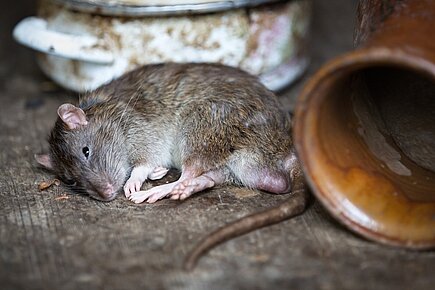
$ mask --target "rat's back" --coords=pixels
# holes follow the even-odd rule
[[[213,102],[226,103],[232,106],[244,106],[258,110],[272,110],[274,115],[278,113],[279,104],[274,94],[259,82],[257,78],[239,69],[217,64],[211,64],[191,63],[187,64],[167,63],[142,66],[99,88],[81,98],[81,107],[84,109],[97,103],[108,102],[121,103],[136,107],[141,111],[151,113],[162,110],[160,113],[165,114],[175,113],[180,109],[193,104],[198,107],[201,103]]]

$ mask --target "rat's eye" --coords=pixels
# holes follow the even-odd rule
[[[64,177],[62,178],[61,178],[65,185],[70,186],[76,186],[77,184],[77,182],[75,180]]]
[[[82,151],[84,155],[86,158],[87,159],[88,159],[90,151],[88,147],[83,147]]]

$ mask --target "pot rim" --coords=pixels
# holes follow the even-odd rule
[[[157,16],[180,15],[201,14],[205,13],[218,12],[241,8],[253,7],[264,4],[279,2],[284,2],[287,0],[230,0],[222,1],[210,0],[210,2],[206,2],[189,4],[178,4],[172,5],[168,4],[158,5],[148,5],[121,3],[108,3],[85,0],[52,0],[67,8],[87,13],[92,13],[110,16],[128,16],[132,17],[143,16]]]

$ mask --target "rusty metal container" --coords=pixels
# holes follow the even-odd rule
[[[315,195],[330,213],[350,229],[372,240],[387,244],[419,249],[435,248],[435,25],[435,0],[361,0],[358,9],[358,22],[354,39],[357,49],[333,60],[321,68],[304,87],[297,105],[295,127],[295,143],[309,183]]]
[[[311,0],[290,0],[286,1],[268,0],[242,0],[226,1],[204,0],[40,0],[37,16],[24,19],[14,28],[14,36],[17,41],[40,52],[37,59],[42,70],[55,81],[66,88],[77,91],[84,91],[92,89],[138,66],[151,63],[170,62],[218,62],[241,68],[259,77],[265,85],[274,90],[278,90],[289,84],[304,71],[308,63],[306,45],[311,7]]]

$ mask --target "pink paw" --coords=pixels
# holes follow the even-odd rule
[[[178,200],[183,200],[189,197],[194,193],[198,192],[204,188],[201,183],[198,182],[198,179],[190,179],[182,182],[175,186],[171,193],[171,198],[169,199]]]
[[[124,186],[124,193],[127,198],[129,198],[130,197],[132,193],[140,191],[141,187],[143,183],[141,180],[133,178],[129,178]]]
[[[174,184],[167,184],[165,185],[157,186],[145,191],[139,191],[135,192],[130,195],[129,199],[135,203],[141,203],[145,201],[148,203],[153,203],[165,197],[171,192],[173,185]]]
[[[138,191],[134,193],[133,193],[129,196],[129,200],[133,201],[133,202],[138,204],[143,202],[151,196],[152,196],[152,193],[149,192],[150,190],[146,191]]]
[[[148,175],[148,179],[153,180],[157,180],[162,178],[168,173],[169,169],[164,167],[156,167],[153,172]]]

